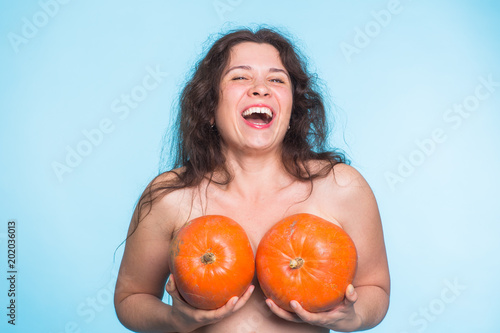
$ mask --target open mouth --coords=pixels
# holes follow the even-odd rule
[[[273,118],[273,114],[271,110],[269,108],[265,107],[251,107],[243,112],[242,115],[245,120],[253,124],[258,125],[265,125],[269,124],[272,120]]]

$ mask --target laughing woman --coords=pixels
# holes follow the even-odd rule
[[[129,329],[140,332],[305,332],[354,331],[368,329],[380,323],[387,311],[389,303],[390,280],[381,222],[376,200],[366,180],[336,152],[326,150],[326,121],[325,108],[320,94],[314,90],[314,81],[289,40],[273,30],[261,29],[255,32],[248,30],[233,31],[217,40],[197,66],[193,76],[184,89],[180,98],[178,149],[176,169],[159,175],[148,185],[138,203],[132,219],[116,286],[115,305],[118,318]],[[168,265],[169,245],[176,232],[188,221],[204,215],[223,215],[234,219],[245,229],[255,250],[266,231],[282,218],[297,213],[310,213],[328,220],[344,229],[354,241],[358,254],[358,267],[353,283],[347,287],[345,300],[331,312],[311,313],[298,306],[293,313],[280,308],[265,297],[256,280],[241,297],[233,297],[221,308],[207,311],[194,308],[187,304],[178,293]],[[172,298],[172,305],[163,303],[162,299],[165,287]]]

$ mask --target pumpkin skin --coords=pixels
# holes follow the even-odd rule
[[[296,214],[283,219],[271,228],[264,236],[260,242],[256,256],[256,270],[260,286],[266,296],[271,299],[280,307],[291,312],[290,301],[295,300],[299,302],[304,309],[310,312],[322,312],[331,310],[343,301],[347,286],[352,283],[357,267],[357,254],[355,245],[350,237],[343,229],[328,221],[311,214]]]
[[[216,215],[207,215],[192,220],[181,229],[172,241],[170,248],[170,268],[175,280],[177,289],[186,302],[199,309],[210,310],[219,308],[227,303],[230,298],[234,296],[240,297],[251,284],[255,271],[255,263],[253,250],[245,230],[235,221],[227,217]]]

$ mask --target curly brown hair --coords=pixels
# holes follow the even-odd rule
[[[292,43],[282,34],[268,28],[261,28],[254,32],[249,29],[233,30],[216,40],[203,58],[197,63],[193,75],[184,88],[180,96],[177,126],[174,136],[176,154],[174,166],[177,170],[168,172],[175,174],[168,182],[155,180],[150,183],[140,198],[138,204],[138,222],[145,216],[139,212],[146,207],[151,208],[152,202],[177,189],[197,186],[205,179],[218,184],[227,184],[233,178],[225,163],[225,157],[221,148],[221,141],[218,131],[212,124],[218,105],[222,73],[229,61],[231,48],[242,42],[267,43],[275,47],[278,51],[282,62],[291,77],[293,93],[293,103],[289,128],[284,139],[282,149],[282,162],[287,172],[298,180],[312,182],[314,178],[326,176],[336,163],[349,163],[342,152],[332,149],[326,150],[327,126],[324,102],[317,88],[315,76],[308,73],[306,63]],[[327,161],[320,170],[313,170],[307,162],[313,160]],[[215,171],[218,176],[214,178]]]

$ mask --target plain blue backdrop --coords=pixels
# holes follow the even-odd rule
[[[392,280],[391,306],[386,318],[373,332],[499,332],[500,229],[500,154],[500,5],[494,1],[409,0],[359,1],[254,1],[242,0],[176,1],[89,1],[45,0],[14,2],[0,1],[0,171],[0,332],[127,332],[117,320],[111,298],[123,247],[113,254],[125,237],[133,207],[145,186],[157,173],[166,157],[160,158],[165,133],[174,120],[172,108],[181,87],[213,34],[237,27],[269,24],[290,33],[326,86],[328,98],[333,103],[330,121],[335,123],[331,144],[345,150],[355,166],[368,180],[377,196],[383,221]],[[16,326],[8,325],[7,224],[11,218],[17,221]]]

